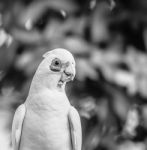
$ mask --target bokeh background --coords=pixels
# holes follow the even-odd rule
[[[1,0],[0,3],[0,150],[11,150],[11,144],[10,135],[13,116],[16,109],[20,104],[24,102],[27,96],[32,78],[38,65],[42,61],[42,56],[45,52],[59,47],[67,49],[73,53],[75,57],[77,65],[76,66],[77,73],[75,81],[68,84],[67,93],[71,102],[78,110],[81,116],[83,135],[83,150],[146,150],[147,144],[147,53],[147,0],[54,0]]]

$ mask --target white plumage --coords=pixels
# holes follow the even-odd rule
[[[65,92],[65,86],[67,81],[73,80],[75,73],[75,61],[71,53],[64,49],[59,48],[48,52],[43,55],[44,59],[39,66],[33,78],[29,93],[25,103],[19,106],[15,113],[12,128],[12,144],[14,150],[81,150],[82,137],[81,132],[81,126],[79,114],[73,106],[71,106]]]

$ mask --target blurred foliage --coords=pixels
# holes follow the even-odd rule
[[[26,99],[32,77],[38,65],[42,59],[42,55],[47,51],[59,47],[66,48],[74,54],[76,61],[77,76],[74,82],[68,84],[67,92],[72,104],[78,109],[81,116],[83,133],[83,150],[146,150],[147,122],[147,67],[147,4],[146,0],[91,0],[16,0],[12,1],[8,0],[1,0],[0,3],[0,114],[3,113],[0,122],[4,122],[4,126],[0,126],[0,140],[4,138],[4,129],[10,131],[13,114],[17,106]],[[0,149],[6,150],[11,149],[7,147],[0,147]],[[0,144],[5,142],[0,141]]]

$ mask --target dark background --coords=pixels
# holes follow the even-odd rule
[[[42,56],[45,52],[58,47],[65,48],[72,52],[76,60],[76,67],[77,73],[74,82],[68,84],[67,94],[71,102],[78,110],[81,117],[83,133],[83,150],[146,150],[147,122],[147,0],[82,0],[5,0],[1,0],[0,3],[0,150],[11,150],[10,136],[12,120],[14,112],[19,105],[24,102],[27,96],[32,78],[38,65],[42,61]]]

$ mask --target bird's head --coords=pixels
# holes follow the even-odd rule
[[[66,82],[68,82],[74,79],[75,75],[75,61],[73,55],[68,51],[64,49],[59,48],[57,49],[56,49],[46,52],[43,56],[44,59],[43,60],[40,64],[35,74],[36,78],[39,78],[34,82],[38,82],[37,81],[44,86],[47,86],[48,88],[55,89],[61,89],[65,87]]]

